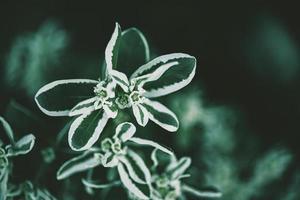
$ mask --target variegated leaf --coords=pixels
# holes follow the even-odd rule
[[[141,66],[147,62],[149,61],[150,54],[149,51],[149,47],[146,39],[142,32],[136,28],[130,28],[122,32],[122,34],[119,51],[118,56],[118,64],[117,69],[127,74],[131,74],[135,71],[137,67]]]
[[[137,197],[144,200],[149,199],[149,197],[142,192],[141,189],[138,188],[137,184],[134,184],[130,178],[127,171],[122,163],[119,163],[118,166],[118,170],[120,178],[124,186],[125,187]]]
[[[150,99],[145,99],[143,105],[147,110],[149,114],[148,115],[150,120],[157,124],[168,131],[173,132],[177,131],[179,127],[179,122],[175,114],[165,106],[162,104],[156,101],[148,100]]]
[[[110,73],[111,76],[116,82],[126,93],[129,92],[129,88],[130,84],[128,79],[126,75],[124,73],[114,70],[113,69]]]
[[[187,157],[184,157],[182,158],[178,161],[175,163],[171,163],[171,165],[168,165],[170,166],[166,169],[168,173],[168,175],[169,173],[172,179],[176,179],[180,177],[180,176],[184,174],[184,173],[188,168],[191,164],[191,159]]]
[[[195,189],[192,187],[188,185],[184,184],[182,186],[182,190],[185,192],[189,193],[197,197],[202,198],[218,198],[222,197],[222,193],[218,191],[202,191]]]
[[[71,148],[75,151],[81,151],[89,149],[98,139],[108,120],[108,118],[104,110],[97,110],[90,113],[85,113],[74,120],[70,127],[68,135],[68,141]]]
[[[39,89],[35,96],[35,100],[37,104],[41,111],[50,116],[67,116],[72,108],[80,102],[86,99],[90,98],[94,96],[94,88],[98,82],[93,80],[85,79],[69,79],[65,80],[60,80],[52,82],[46,85]]]
[[[131,141],[137,144],[141,145],[150,146],[158,149],[159,150],[164,152],[168,154],[173,156],[174,155],[173,152],[157,143],[153,141],[149,140],[136,137],[133,137],[128,140]]]
[[[132,123],[128,122],[124,122],[120,124],[119,124],[116,129],[116,132],[114,136],[115,138],[119,138],[124,142],[128,140],[133,136],[136,131],[136,128]]]
[[[119,24],[117,22],[115,25],[115,28],[110,40],[107,45],[106,49],[105,50],[105,58],[106,64],[105,62],[107,72],[110,73],[111,70],[117,66],[118,57],[118,53],[121,40],[121,29]]]
[[[94,103],[97,99],[97,97],[93,97],[88,99],[87,99],[78,103],[78,104],[73,107],[69,113],[69,117],[70,116],[80,115],[84,113],[89,113],[95,110]]]
[[[0,121],[3,127],[5,132],[9,139],[11,143],[14,143],[14,133],[11,127],[7,121],[2,117],[0,115]]]
[[[147,110],[143,105],[139,104],[134,104],[136,105],[132,105],[133,113],[135,117],[138,124],[144,127],[145,126],[146,126],[149,120],[149,116],[147,115],[149,115]]]
[[[196,68],[196,59],[188,54],[178,53],[174,53],[172,54],[164,55],[156,58],[142,66],[134,72],[130,79],[132,79],[137,77],[146,75],[156,73],[156,78],[152,81],[145,83],[143,87],[145,90],[144,96],[151,98],[166,95],[174,92],[184,87],[190,83],[193,78],[195,74]]]
[[[31,134],[25,136],[12,145],[9,145],[5,148],[7,148],[7,155],[9,156],[13,156],[22,155],[26,154],[31,151],[35,143],[35,136]]]
[[[89,152],[87,152],[77,157],[71,159],[64,163],[60,168],[57,173],[57,179],[59,180],[64,179],[76,173],[88,170],[89,169],[93,168],[101,164],[101,155],[97,153]]]
[[[82,178],[82,183],[87,187],[97,189],[103,189],[112,187],[117,186],[118,186],[122,183],[119,181],[115,181],[110,183],[102,184],[104,183],[99,183],[94,181],[83,179]]]

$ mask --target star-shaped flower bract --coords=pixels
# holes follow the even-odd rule
[[[55,81],[44,86],[38,91],[35,97],[36,102],[40,109],[46,114],[52,116],[77,116],[71,125],[68,135],[68,141],[71,148],[76,151],[88,150],[97,141],[109,118],[115,118],[120,110],[127,108],[132,107],[135,118],[140,125],[145,126],[149,119],[169,131],[176,131],[179,126],[178,120],[174,113],[162,104],[149,99],[169,94],[187,86],[194,76],[196,67],[196,59],[189,55],[181,53],[170,54],[158,57],[149,62],[149,51],[146,39],[140,31],[134,28],[129,29],[122,32],[120,26],[116,23],[114,31],[105,51],[105,61],[101,81],[86,79],[72,79]],[[128,79],[125,73],[133,75]]]

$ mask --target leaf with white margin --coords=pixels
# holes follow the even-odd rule
[[[39,89],[35,96],[35,100],[37,104],[41,111],[50,116],[68,116],[70,110],[76,105],[80,102],[86,99],[90,98],[94,96],[94,88],[98,82],[98,81],[87,79],[67,79],[65,80],[58,80],[50,83],[46,85]]]
[[[146,183],[149,184],[151,183],[151,176],[150,171],[141,157],[135,152],[129,149],[128,148],[127,154],[136,164],[143,173],[145,177]]]
[[[218,198],[222,197],[222,193],[218,191],[202,191],[195,189],[192,187],[185,184],[182,185],[182,190],[185,192],[187,192],[195,196],[203,198]]]
[[[71,148],[75,151],[81,151],[89,149],[98,139],[108,120],[108,118],[104,110],[99,110],[89,113],[85,113],[82,115],[76,118],[72,123],[69,130],[68,137],[68,141]]]
[[[172,180],[177,178],[184,174],[184,173],[188,168],[191,164],[191,159],[187,157],[184,157],[182,158],[176,163],[170,167],[169,166],[166,170],[170,175]]]
[[[147,115],[149,115],[147,110],[143,105],[139,104],[134,104],[132,105],[133,113],[134,115],[138,124],[144,127],[146,126],[149,120],[149,116]]]
[[[97,97],[94,97],[87,99],[78,103],[78,104],[73,107],[69,113],[69,116],[73,116],[80,115],[84,113],[88,113],[93,111],[95,110],[94,103],[97,99]]]
[[[174,154],[173,152],[157,143],[153,141],[149,140],[136,137],[133,137],[128,140],[130,141],[140,145],[150,146],[158,149],[161,151],[162,151],[168,154],[173,156]]]
[[[6,200],[7,195],[7,191],[8,179],[9,172],[10,171],[7,170],[3,171],[3,175],[0,170],[0,176],[1,174],[0,179],[0,200]]]
[[[89,169],[93,168],[101,164],[101,156],[99,153],[85,152],[85,153],[77,157],[71,159],[67,161],[62,165],[58,171],[56,176],[58,180],[64,179],[76,173],[88,170]]]
[[[145,99],[143,105],[147,110],[148,112],[149,119],[160,126],[168,131],[173,132],[177,131],[179,127],[179,122],[175,114],[165,106],[162,104],[156,101],[148,100],[150,99]]]
[[[123,90],[123,91],[127,93],[128,91],[129,93],[129,88],[130,84],[128,79],[127,76],[123,73],[116,70],[112,70],[110,73],[111,76],[116,82]]]
[[[121,29],[119,24],[117,22],[115,25],[115,28],[110,40],[107,45],[106,49],[105,50],[105,55],[106,69],[108,73],[116,66],[117,66],[118,57],[118,53],[121,40]]]
[[[4,130],[8,137],[11,143],[14,143],[14,133],[11,127],[7,121],[2,117],[0,115],[0,121],[4,129]]]
[[[136,28],[130,28],[122,32],[122,35],[119,49],[118,58],[118,70],[119,70],[127,74],[132,74],[137,67],[141,66],[147,62],[148,62],[150,57],[150,53],[148,43],[145,37],[141,31]]]
[[[31,151],[35,143],[35,136],[31,134],[30,134],[23,137],[14,144],[13,145],[9,145],[5,148],[7,148],[7,155],[9,156],[13,156],[22,155],[26,154]]]
[[[101,184],[97,182],[84,179],[82,179],[82,183],[87,187],[97,189],[103,189],[112,187],[117,186],[118,186],[122,183],[120,181],[116,181],[109,183],[103,184],[102,182]]]
[[[131,138],[132,138],[132,137],[136,131],[136,127],[132,123],[128,122],[124,122],[120,124],[119,124],[116,129],[116,134],[115,132],[114,138],[120,138],[122,142],[125,142]]]
[[[109,119],[110,118],[115,118],[117,116],[118,112],[119,111],[111,106],[111,108],[109,105],[105,105],[104,103],[103,108],[105,112]]]
[[[106,152],[102,158],[102,165],[105,167],[109,168],[116,167],[118,165],[119,161],[117,157],[111,152]]]
[[[129,160],[126,157],[122,156],[123,157],[119,157],[119,159],[125,166],[128,172],[131,179],[137,183],[142,184],[146,184],[146,182],[140,178],[136,171]]]
[[[119,163],[117,169],[118,167],[118,173],[119,171],[120,178],[124,186],[137,197],[144,200],[149,199],[149,197],[144,194],[132,181],[129,176],[122,163]]]
[[[172,93],[184,87],[190,83],[194,76],[196,71],[196,61],[195,57],[193,57],[187,54],[181,53],[172,53],[174,54],[169,54],[157,57],[139,68],[132,74],[131,79],[148,74],[151,74],[161,67],[165,68],[167,64],[172,65],[166,70],[165,70],[163,74],[159,76],[157,80],[145,83],[143,87],[145,90],[144,96],[150,98],[162,96]]]

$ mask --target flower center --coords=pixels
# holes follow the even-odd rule
[[[120,154],[124,151],[122,151],[122,146],[120,141],[118,140],[117,140],[113,143],[112,147],[112,151],[116,154]]]
[[[127,94],[123,94],[123,95],[118,96],[115,101],[118,106],[120,109],[124,109],[130,107],[129,96]]]

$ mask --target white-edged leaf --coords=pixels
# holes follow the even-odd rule
[[[143,105],[139,104],[134,104],[132,105],[133,113],[134,115],[138,124],[144,127],[148,123],[149,119],[149,118],[148,114],[149,115],[147,110]]]
[[[153,163],[151,167],[151,169],[155,170],[159,163],[157,157],[157,153],[158,149],[156,147],[151,153],[151,159]]]
[[[116,129],[116,134],[115,132],[114,138],[120,138],[122,142],[124,142],[128,140],[133,136],[136,131],[136,127],[132,123],[128,122],[124,122],[120,124],[119,124]]]
[[[124,186],[125,187],[137,197],[144,200],[149,199],[149,197],[144,194],[132,181],[129,176],[122,163],[119,163],[117,168],[118,168],[119,175],[122,182]]]
[[[157,97],[169,94],[174,92],[184,87],[190,83],[193,78],[195,74],[196,68],[196,59],[188,54],[180,53],[175,53],[161,56],[154,59],[142,66],[134,72],[130,79],[145,75],[154,73],[158,69],[163,66],[164,70],[161,70],[162,74],[158,73],[160,75],[155,81],[149,82],[144,85],[145,92],[144,96],[150,98]]]
[[[167,171],[170,175],[172,179],[176,179],[180,176],[184,174],[184,173],[188,168],[191,164],[191,159],[187,157],[184,157],[182,158],[177,162],[176,163],[171,165],[166,169]]]
[[[136,164],[143,173],[145,177],[146,183],[149,184],[151,183],[151,176],[150,171],[143,160],[138,154],[133,151],[129,149],[128,148],[127,155],[132,158],[133,162],[134,160]]]
[[[70,127],[68,135],[68,141],[71,148],[75,151],[81,151],[86,150],[92,147],[92,146],[98,139],[108,120],[108,117],[104,111],[105,110],[97,110],[90,113],[85,113],[74,120]]]
[[[218,198],[222,197],[222,193],[218,191],[202,191],[195,189],[192,187],[185,184],[182,185],[182,190],[185,192],[187,192],[195,196],[203,198]]]
[[[121,40],[121,29],[119,24],[117,23],[115,23],[115,28],[110,40],[107,45],[106,50],[105,48],[105,53],[106,69],[108,73],[117,65],[118,54],[120,42]]]
[[[5,148],[7,148],[7,155],[9,156],[13,156],[22,155],[26,154],[31,151],[35,143],[35,136],[31,134],[30,134],[23,137],[14,144],[13,145],[9,145]]]
[[[147,62],[148,62],[150,57],[150,53],[148,43],[145,37],[141,31],[136,28],[130,28],[122,32],[121,42],[120,45],[118,55],[118,70],[119,70],[127,74],[131,74],[135,71],[137,67],[141,66]]]
[[[139,177],[129,160],[124,156],[120,157],[119,158],[119,159],[125,166],[131,179],[137,183],[142,184],[146,184],[146,182]]]
[[[102,165],[105,167],[109,168],[116,167],[118,165],[119,161],[117,157],[111,152],[106,152],[102,158]]]
[[[153,141],[149,140],[136,137],[133,137],[128,140],[131,141],[137,144],[142,145],[149,146],[159,149],[159,150],[164,152],[168,154],[173,156],[174,155],[173,152],[157,143]]]
[[[108,105],[104,104],[103,107],[103,108],[105,112],[109,119],[110,118],[115,118],[117,116],[118,112],[118,110],[117,109],[113,110],[112,107],[111,107]]]
[[[179,122],[175,114],[165,106],[162,104],[156,101],[148,100],[150,99],[145,99],[143,105],[147,110],[149,114],[148,115],[150,120],[157,124],[168,131],[173,132],[177,131],[179,127]]]
[[[70,116],[80,115],[84,113],[89,113],[95,110],[94,103],[97,99],[97,97],[93,97],[88,99],[87,99],[78,103],[78,104],[73,107],[69,113],[69,117]]]
[[[98,81],[87,79],[69,79],[65,80],[59,80],[52,82],[48,84],[39,89],[35,96],[35,100],[37,104],[41,111],[50,116],[67,116],[72,108],[80,102],[86,99],[90,98],[94,96],[94,87],[98,82]]]
[[[14,133],[11,127],[7,121],[2,117],[0,115],[0,121],[4,129],[4,130],[8,137],[11,143],[14,143]]]
[[[115,181],[110,183],[102,184],[104,183],[99,183],[95,181],[85,180],[87,179],[82,179],[82,183],[87,187],[97,189],[103,189],[112,187],[117,186],[118,186],[122,183],[119,181]]]
[[[128,79],[126,75],[123,73],[116,70],[112,70],[110,73],[110,74],[113,79],[126,93],[129,92],[129,88],[130,84]]]
[[[59,180],[64,179],[76,173],[88,170],[88,169],[93,168],[101,164],[101,157],[102,155],[98,153],[89,152],[85,152],[85,153],[77,157],[71,159],[65,162],[60,168],[57,173],[57,179]]]

